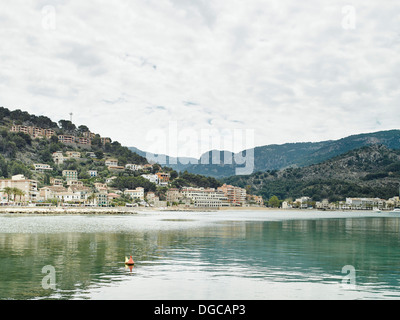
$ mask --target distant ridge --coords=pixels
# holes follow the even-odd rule
[[[352,135],[338,140],[330,140],[318,142],[308,142],[288,143],[279,145],[275,144],[256,147],[250,151],[254,151],[254,168],[253,172],[272,170],[278,170],[290,167],[302,167],[313,164],[319,163],[352,150],[366,146],[377,144],[385,146],[389,149],[400,150],[400,130],[394,130],[381,131],[370,133],[365,133]],[[221,161],[214,165],[211,160],[213,155],[210,150],[202,155],[200,159],[191,158],[185,158],[185,163],[181,163],[180,159],[165,156],[167,160],[165,165],[179,171],[187,170],[188,172],[193,173],[220,178],[232,176],[236,175],[236,169],[241,167],[241,165],[236,164],[234,160],[235,153],[229,152],[219,151]],[[145,152],[133,147],[129,148],[143,157],[147,157]],[[232,164],[224,164],[224,157],[231,157]],[[210,164],[201,164],[200,160],[208,157]],[[171,165],[169,159],[175,160]],[[250,150],[244,150],[240,153],[248,152]],[[191,163],[186,164],[190,159]],[[192,164],[197,161],[197,164]]]
[[[281,170],[269,170],[265,172],[259,171],[247,176],[232,176],[221,180],[226,183],[249,188],[252,193],[263,196],[265,200],[274,195],[280,199],[297,198],[303,196],[311,197],[315,201],[327,199],[332,202],[345,200],[346,197],[377,197],[385,199],[399,195],[400,171],[400,150],[394,150],[379,144],[373,144],[352,150],[319,163],[297,168],[289,168]]]

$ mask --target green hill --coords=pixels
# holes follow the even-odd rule
[[[233,176],[222,180],[227,183],[249,188],[254,194],[262,195],[265,200],[275,195],[281,199],[293,198],[308,196],[317,201],[325,199],[332,201],[343,200],[347,197],[380,197],[386,199],[398,195],[400,179],[400,150],[393,150],[381,145],[372,145],[353,150],[320,163],[298,168],[288,168],[280,170],[269,170],[265,172],[259,171],[247,176]]]
[[[144,173],[153,174],[161,170],[169,173],[172,187],[190,186],[207,187],[217,187],[222,184],[214,178],[184,172],[178,173],[171,168],[154,165],[150,168],[136,171],[127,170],[123,167],[127,164],[145,165],[149,163],[146,158],[121,145],[118,141],[113,141],[109,138],[104,138],[97,134],[91,133],[88,127],[84,125],[78,127],[69,120],[61,120],[57,123],[45,116],[38,116],[32,115],[25,111],[17,110],[12,111],[0,106],[0,177],[9,178],[14,175],[20,174],[38,181],[40,186],[48,185],[51,178],[62,178],[62,170],[78,170],[78,179],[83,181],[86,186],[93,186],[94,182],[105,182],[107,178],[115,176],[112,186],[121,190],[128,188],[144,187],[145,191],[157,191],[162,198],[166,188],[160,188],[139,175]],[[69,158],[60,163],[56,163],[52,154],[59,151],[65,155],[69,150],[81,153],[79,158]],[[32,127],[43,129],[51,129],[51,135],[46,137],[41,136],[35,137]],[[33,164],[48,164],[53,169],[43,173],[35,171]],[[106,164],[106,158],[116,159],[119,167],[115,170],[110,169]],[[67,143],[60,140],[60,135],[75,139],[73,143]],[[13,126],[22,126],[17,129],[27,131],[30,126],[29,133],[12,131]],[[91,177],[88,172],[90,169],[97,172],[97,177]],[[90,136],[91,142],[85,144],[86,140],[82,141],[78,139]]]

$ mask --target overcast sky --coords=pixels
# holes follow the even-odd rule
[[[15,0],[2,3],[0,13],[0,105],[12,109],[21,109],[37,115],[47,115],[55,121],[68,118],[73,111],[73,123],[86,124],[92,131],[146,151],[176,153],[170,147],[171,141],[156,137],[158,128],[171,138],[171,127],[180,134],[191,129],[190,147],[178,151],[180,155],[198,156],[209,147],[196,141],[210,128],[223,137],[232,137],[234,132],[254,132],[253,145],[275,144],[336,139],[353,134],[400,128],[400,2],[396,0],[323,1],[193,0],[116,0],[112,1]],[[243,149],[235,139],[230,149],[237,151]]]

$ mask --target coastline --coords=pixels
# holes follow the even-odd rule
[[[0,214],[116,214],[137,214],[140,212],[151,212],[155,211],[176,212],[215,212],[219,211],[218,209],[202,208],[191,208],[169,207],[166,208],[162,207],[116,207],[47,207],[25,206],[2,206],[0,209]]]
[[[88,215],[92,214],[94,215],[98,214],[121,215],[130,215],[147,212],[213,212],[236,211],[278,211],[289,212],[294,209],[271,208],[267,207],[231,207],[209,208],[194,207],[190,208],[184,207],[108,207],[51,207],[29,206],[0,206],[0,214],[57,214],[76,215],[83,214]],[[331,212],[340,211],[353,212],[364,211],[362,210],[322,210],[322,211]],[[304,211],[321,211],[317,209],[307,210],[301,210]],[[389,211],[381,211],[384,212],[391,212]]]

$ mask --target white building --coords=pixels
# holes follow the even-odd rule
[[[307,208],[308,206],[309,201],[311,201],[311,198],[306,196],[302,196],[304,197],[298,198],[294,202],[298,204],[299,208]]]
[[[386,201],[382,199],[376,198],[346,198],[346,205],[347,205],[352,209],[361,209],[359,210],[367,209],[371,209],[375,207],[381,209],[385,207],[386,203]]]
[[[99,174],[97,174],[97,170],[88,170],[88,173],[90,177],[95,177]]]
[[[35,169],[35,171],[43,172],[46,171],[52,171],[53,169],[50,165],[46,164],[41,164],[35,163],[37,164],[33,164],[33,165]]]
[[[183,197],[189,198],[194,206],[195,207],[220,207],[229,206],[228,199],[222,191],[218,191],[213,188],[206,189],[202,188],[197,188],[187,187],[182,189],[182,193]]]
[[[105,160],[105,165],[108,166],[118,166],[118,160],[113,158],[110,158]]]
[[[138,187],[134,190],[126,190],[125,189],[124,194],[129,196],[133,199],[145,200],[144,199],[144,188],[140,187]]]
[[[38,197],[39,193],[37,188],[38,182],[35,180],[27,179],[21,173],[17,175],[13,175],[11,179],[0,179],[0,196],[2,201],[7,201],[8,195],[4,191],[5,187],[15,188],[19,189],[23,191],[24,195],[20,197],[18,195],[16,201],[21,197],[21,201],[36,201]]]
[[[76,193],[70,192],[59,192],[55,194],[57,200],[63,202],[79,202],[80,200],[80,195]]]
[[[159,179],[158,175],[154,174],[142,174],[144,175],[140,175],[144,178],[148,180],[153,183],[157,184],[159,183]]]
[[[135,164],[126,164],[125,167],[125,169],[133,171],[137,171],[143,169],[143,165]]]

